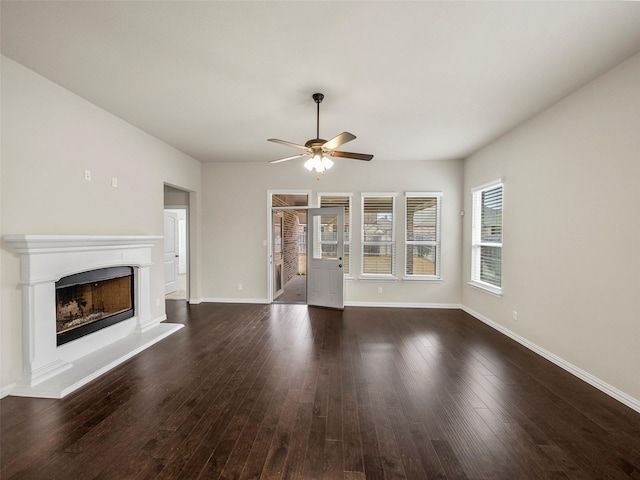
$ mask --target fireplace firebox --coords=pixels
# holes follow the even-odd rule
[[[59,346],[127,319],[134,316],[134,292],[133,267],[108,267],[89,271],[64,277],[55,283],[56,299],[56,342]]]

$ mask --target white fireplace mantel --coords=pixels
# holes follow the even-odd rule
[[[61,235],[4,235],[3,240],[10,245],[20,257],[21,269],[24,373],[10,393],[14,395],[55,398],[61,398],[148,347],[184,327],[180,324],[160,323],[164,318],[151,319],[151,290],[150,286],[151,248],[161,240],[162,236],[93,236]],[[56,346],[55,315],[55,282],[65,276],[86,271],[114,266],[130,266],[134,268],[135,313],[134,317],[60,346]]]

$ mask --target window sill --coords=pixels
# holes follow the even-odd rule
[[[358,280],[365,281],[396,281],[397,277],[394,275],[361,275]]]
[[[401,280],[408,282],[415,282],[436,283],[440,283],[443,281],[441,277],[433,276],[422,276],[414,275],[412,276],[404,276]]]
[[[474,281],[469,281],[468,285],[500,298],[502,297],[502,289],[485,283]]]

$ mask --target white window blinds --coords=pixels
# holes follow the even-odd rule
[[[440,245],[441,193],[406,193],[406,208],[405,212],[406,226],[406,235],[405,242],[406,246],[405,273],[407,277],[429,277],[440,278]]]
[[[362,272],[363,276],[390,276],[395,275],[395,195],[377,194],[362,194]]]

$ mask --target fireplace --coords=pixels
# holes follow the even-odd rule
[[[61,398],[84,385],[145,349],[180,329],[183,325],[163,322],[167,316],[152,316],[153,295],[151,278],[152,250],[163,237],[155,236],[87,236],[65,235],[3,235],[3,240],[9,244],[20,257],[23,331],[23,373],[9,393],[14,395],[54,398]],[[154,302],[158,306],[162,300],[159,296]]]
[[[64,277],[56,282],[56,341],[59,346],[134,316],[133,267],[110,267],[81,273]]]

